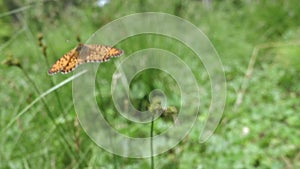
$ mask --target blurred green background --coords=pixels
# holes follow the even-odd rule
[[[103,25],[123,16],[140,12],[162,12],[172,14],[185,19],[194,24],[206,34],[218,52],[224,67],[227,84],[227,97],[225,110],[221,121],[213,136],[205,143],[198,143],[199,128],[193,128],[187,137],[179,144],[169,151],[154,158],[156,168],[248,168],[287,168],[300,168],[300,85],[300,6],[298,0],[259,1],[255,0],[180,0],[169,1],[149,0],[110,0],[102,7],[104,1],[88,0],[33,1],[29,0],[2,0],[0,4],[0,100],[1,106],[0,113],[0,168],[147,168],[151,167],[150,158],[142,159],[126,158],[114,155],[100,148],[92,142],[79,125],[72,101],[72,83],[67,83],[34,104],[30,104],[45,91],[71,76],[73,74],[49,76],[47,71],[52,63],[66,52],[76,46],[79,40],[84,42]],[[165,48],[181,56],[189,65],[194,72],[204,72],[195,76],[201,88],[201,111],[197,120],[200,124],[206,116],[201,113],[208,111],[210,103],[210,87],[209,78],[202,65],[193,64],[194,53],[174,39],[152,35],[141,35],[128,38],[115,46],[125,51],[124,57],[135,51],[150,47]],[[117,114],[110,97],[110,85],[113,73],[116,68],[115,63],[119,58],[106,63],[98,70],[97,79],[99,108],[103,110],[108,121],[122,133],[132,136],[148,137],[150,124],[140,126],[127,121]],[[138,109],[145,110],[148,106],[148,93],[155,88],[163,89],[169,97],[167,102],[179,109],[180,95],[173,90],[179,90],[171,77],[157,70],[149,70],[137,75],[130,85],[131,100]],[[172,126],[172,121],[161,119],[155,122],[154,133],[158,134]],[[152,81],[154,74],[159,83]]]

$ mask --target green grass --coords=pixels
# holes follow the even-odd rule
[[[31,103],[49,89],[72,76],[73,74],[49,76],[46,71],[55,60],[77,44],[77,36],[84,42],[97,30],[106,23],[123,16],[143,11],[164,12],[177,15],[191,22],[202,30],[214,45],[223,63],[227,82],[227,97],[225,110],[220,123],[214,134],[207,142],[200,144],[198,141],[201,125],[194,127],[186,138],[168,152],[154,157],[155,168],[300,168],[299,97],[300,93],[299,82],[300,27],[299,2],[295,0],[278,2],[258,1],[214,1],[208,10],[200,1],[187,0],[164,3],[157,1],[136,1],[113,1],[100,9],[86,2],[78,6],[70,6],[65,9],[53,2],[32,5],[31,9],[18,12],[19,22],[12,22],[12,14],[0,17],[0,23],[6,25],[0,28],[0,62],[4,62],[10,56],[18,60],[22,67],[4,64],[0,65],[0,100],[1,106],[0,113],[0,168],[151,168],[150,158],[141,159],[127,158],[114,155],[98,147],[86,134],[78,123],[72,100],[72,84],[68,83],[45,96],[32,105]],[[97,75],[98,92],[97,100],[109,123],[121,132],[130,136],[149,136],[151,124],[136,124],[119,116],[111,101],[110,86],[116,63],[136,51],[151,47],[166,49],[182,57],[196,75],[197,82],[201,85],[201,113],[208,111],[211,99],[209,78],[203,65],[194,62],[195,54],[182,44],[174,39],[151,34],[131,37],[119,43],[117,47],[126,51],[123,56],[101,65]],[[160,88],[168,94],[170,104],[179,109],[180,95],[170,91],[177,88],[173,78],[162,72],[148,70],[136,76],[130,85],[132,103],[140,109],[148,109],[148,93],[155,88]],[[160,133],[172,126],[172,122],[160,119],[154,122],[154,134]],[[43,42],[47,48],[45,57],[38,44],[38,33],[43,35]],[[206,116],[200,113],[197,121],[201,124]],[[236,99],[241,92],[243,97],[240,103],[236,105]],[[4,4],[0,3],[1,14],[5,12]],[[245,72],[253,70],[249,77],[245,77]],[[254,61],[252,66],[248,67],[249,61]],[[154,75],[158,81],[150,80]],[[27,106],[29,109],[20,114]],[[20,7],[29,4],[23,2]],[[161,80],[169,85],[162,85]],[[243,133],[248,129],[250,133]],[[43,12],[46,8],[49,12]],[[256,49],[258,53],[252,53]]]

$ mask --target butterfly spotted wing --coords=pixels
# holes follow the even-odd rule
[[[65,54],[59,59],[54,63],[48,71],[48,74],[52,75],[58,72],[64,73],[64,74],[69,72],[73,70],[80,64],[88,62],[104,62],[109,60],[110,58],[120,56],[123,52],[122,50],[115,48],[107,46],[101,45],[83,44],[79,44],[79,45]]]

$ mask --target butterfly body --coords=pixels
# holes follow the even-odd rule
[[[64,74],[67,73],[71,72],[73,70],[80,64],[88,62],[104,62],[109,60],[110,58],[120,56],[123,52],[122,50],[112,47],[102,45],[86,44],[80,44],[65,54],[59,59],[54,63],[48,71],[48,74],[52,75],[53,74],[60,72]]]

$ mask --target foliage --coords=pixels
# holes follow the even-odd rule
[[[175,14],[191,22],[205,32],[214,45],[220,56],[223,63],[227,82],[227,96],[226,107],[221,121],[213,136],[205,143],[198,143],[200,128],[193,128],[187,137],[171,150],[154,158],[156,168],[300,168],[299,141],[300,137],[299,124],[299,97],[300,93],[299,82],[300,27],[299,2],[295,0],[286,1],[218,0],[205,4],[201,1],[195,0],[172,1],[165,3],[155,0],[112,1],[100,8],[91,0],[83,2],[79,0],[69,4],[57,1],[34,3],[27,1],[18,1],[18,8],[23,8],[18,12],[0,16],[0,62],[4,63],[0,67],[0,100],[1,104],[0,115],[0,142],[0,168],[150,168],[150,159],[137,159],[125,158],[110,154],[93,143],[78,124],[72,101],[72,87],[69,83],[53,92],[33,105],[30,104],[45,91],[72,75],[47,76],[47,69],[57,58],[77,44],[78,37],[83,43],[99,28],[110,21],[129,14],[148,11]],[[208,112],[210,101],[210,90],[209,78],[202,65],[193,64],[194,53],[175,40],[153,35],[141,35],[124,40],[117,46],[126,51],[124,56],[138,50],[150,47],[166,48],[182,56],[193,70],[203,72],[195,76],[203,94],[201,102],[203,108],[197,120],[201,123],[205,117],[202,112]],[[180,97],[177,92],[178,88],[174,79],[163,72],[149,70],[137,75],[130,85],[131,102],[139,109],[146,110],[149,105],[148,94],[155,88],[159,88],[167,94],[168,102],[179,110]],[[122,133],[132,136],[148,136],[150,125],[134,124],[119,117],[110,98],[110,85],[115,68],[114,61],[105,63],[98,71],[97,82],[101,88],[97,88],[99,108],[104,112],[108,121]],[[154,134],[160,133],[166,130],[172,125],[172,121],[161,120],[155,121]],[[249,61],[253,59],[253,49],[258,49],[252,74],[245,78]],[[247,83],[241,104],[236,107],[236,100],[245,79]],[[1,13],[13,11],[0,2]],[[40,33],[44,36],[39,41],[37,37]],[[19,116],[27,105],[29,109]],[[158,80],[153,82],[153,72]],[[16,120],[7,128],[8,124],[14,119]],[[40,42],[46,46],[42,50]],[[13,14],[19,19],[14,21]]]

